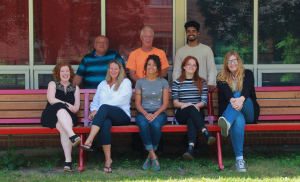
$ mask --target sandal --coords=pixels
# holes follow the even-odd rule
[[[159,160],[155,159],[151,159],[153,165],[151,166],[153,167],[155,171],[160,171],[161,168],[159,163],[158,165],[157,162]]]
[[[149,158],[147,158],[146,162],[143,164],[142,169],[146,170],[150,168],[151,167],[150,163],[151,159]]]
[[[95,151],[91,148],[91,143],[85,144],[84,145],[80,146],[81,149],[83,149],[83,150],[87,150],[87,151]],[[89,148],[87,148],[88,146]],[[89,145],[90,144],[90,145]]]
[[[112,168],[110,167],[108,167],[104,166],[103,172],[110,173],[112,173],[112,169],[111,171],[108,170]],[[107,171],[104,170],[106,167]]]
[[[74,135],[70,137],[69,138],[71,142],[73,147],[77,146],[81,141],[81,138],[79,137],[80,136]]]
[[[72,172],[72,162],[65,162],[64,169],[64,171],[68,172]],[[70,168],[65,168],[68,167]]]

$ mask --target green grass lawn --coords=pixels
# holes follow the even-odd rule
[[[135,153],[128,152],[124,153],[112,153],[113,162],[112,167],[113,173],[110,174],[102,172],[104,161],[104,156],[102,152],[89,152],[89,161],[84,172],[77,171],[78,163],[78,155],[73,155],[73,167],[75,168],[72,173],[66,173],[62,170],[64,158],[62,153],[52,156],[37,156],[23,157],[25,161],[21,169],[16,169],[12,171],[5,171],[2,169],[0,173],[0,181],[90,181],[179,181],[267,181],[300,181],[300,152],[279,152],[265,151],[245,153],[244,157],[246,162],[247,173],[241,173],[234,171],[234,155],[232,150],[223,150],[223,162],[225,166],[225,170],[219,170],[217,163],[217,158],[212,159],[208,158],[209,152],[202,151],[195,156],[196,160],[193,162],[185,161],[179,154],[169,153],[163,153],[158,157],[162,168],[160,172],[155,172],[152,168],[146,171],[142,170],[141,168],[146,156]]]

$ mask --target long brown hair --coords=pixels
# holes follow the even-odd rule
[[[197,87],[199,91],[199,94],[200,96],[203,90],[203,82],[205,82],[207,81],[203,78],[199,76],[199,64],[196,58],[192,56],[187,56],[183,61],[181,65],[181,74],[179,78],[180,85],[181,84],[183,84],[183,82],[186,78],[186,73],[184,68],[187,64],[190,59],[191,59],[195,60],[197,66],[196,71],[195,71],[193,76],[192,79],[194,81],[194,85]]]
[[[236,51],[229,51],[225,56],[224,60],[223,67],[222,71],[218,74],[217,78],[217,82],[218,81],[226,82],[233,91],[233,86],[234,80],[232,76],[231,72],[228,68],[228,61],[230,57],[230,56],[234,55],[237,59],[238,63],[238,68],[236,72],[235,78],[236,82],[236,91],[240,92],[243,88],[243,82],[245,73],[245,69],[243,66],[242,60],[241,59],[239,55]]]

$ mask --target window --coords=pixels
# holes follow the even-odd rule
[[[300,64],[300,39],[299,12],[300,4],[295,1],[287,0],[278,0],[274,1],[266,0],[259,0],[259,7],[258,11],[259,23],[258,29],[259,29],[258,35],[259,45],[258,43],[259,48],[258,61],[259,64]]]
[[[228,51],[234,50],[238,52],[242,59],[244,64],[253,64],[253,0],[249,0],[235,1],[234,3],[230,0],[187,0],[187,21],[193,20],[200,23],[200,33],[198,41],[211,47],[214,53],[215,59],[215,64],[223,64],[223,60],[225,55]]]
[[[131,52],[140,47],[141,47],[140,34],[141,29],[145,26],[150,26],[154,31],[154,37],[153,46],[158,48],[164,50],[166,54],[169,61],[169,65],[173,63],[172,53],[173,37],[173,20],[172,1],[168,0],[164,1],[163,5],[168,5],[170,6],[151,6],[159,1],[152,1],[144,0],[138,1],[108,0],[107,3],[107,23],[106,30],[110,43],[110,48],[118,51],[126,63],[128,58],[128,57]],[[158,5],[162,5],[161,3]]]
[[[93,43],[95,38],[100,35],[100,0],[50,0],[34,0],[34,7],[35,37],[34,42],[34,65],[54,65],[61,60],[69,62],[73,65],[78,65],[84,55],[93,50]]]
[[[0,90],[7,89],[25,89],[25,74],[0,74]]]
[[[15,1],[7,0],[0,0],[0,22],[1,20],[0,27],[0,65],[29,65],[29,31],[28,10],[28,0],[13,0]]]

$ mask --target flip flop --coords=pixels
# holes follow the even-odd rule
[[[79,147],[81,148],[81,149],[89,151],[94,151],[91,147],[91,145],[89,145],[90,143],[89,144],[85,144]],[[88,147],[90,148],[87,148]]]
[[[112,173],[112,170],[109,172],[109,169],[111,169],[111,167],[108,167],[104,166],[104,169],[105,167],[108,171],[105,171],[103,168],[103,172],[109,173]]]

